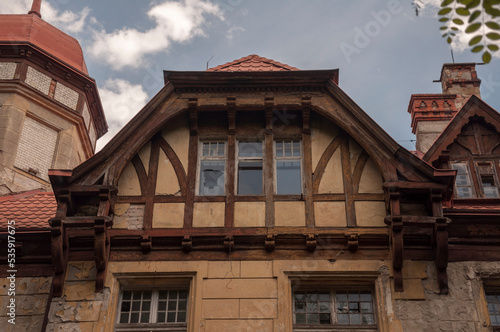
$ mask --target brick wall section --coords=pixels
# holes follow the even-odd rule
[[[52,282],[50,277],[33,277],[31,278],[16,278],[16,293],[15,297],[16,309],[16,314],[15,325],[8,323],[7,306],[10,296],[8,296],[8,287],[0,287],[0,303],[2,303],[0,310],[0,325],[2,331],[41,331],[42,327],[47,303]],[[9,285],[8,278],[0,278],[2,285]]]
[[[28,172],[29,167],[38,170],[37,176],[47,181],[49,180],[47,171],[52,167],[53,159],[58,135],[57,131],[50,128],[29,117],[25,117],[24,125],[19,143],[16,159],[14,166]]]
[[[60,102],[66,106],[74,110],[76,110],[77,105],[79,96],[78,92],[75,91],[70,88],[59,82],[57,82],[55,90],[54,99]]]
[[[49,94],[52,78],[44,74],[37,70],[32,67],[28,66],[26,79],[25,82],[27,84],[47,95]]]
[[[87,103],[85,102],[83,106],[82,114],[84,121],[86,130],[87,129],[89,128],[90,119],[91,120],[89,111]]]
[[[17,63],[13,62],[0,62],[0,79],[10,80],[14,78],[15,72],[17,67]]]

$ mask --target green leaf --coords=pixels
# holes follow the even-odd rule
[[[477,46],[473,48],[472,48],[471,52],[476,53],[477,53],[483,50],[484,48],[484,46],[482,45],[478,45],[480,46]]]
[[[465,32],[467,33],[471,33],[476,31],[480,28],[482,24],[480,23],[472,23],[474,24],[470,24],[466,29]]]
[[[468,22],[471,23],[481,15],[481,11],[479,10],[477,10],[473,12],[470,16]]]
[[[454,27],[449,28],[453,31],[458,31],[459,29],[455,27]]]
[[[452,3],[454,0],[444,0],[443,2],[442,0],[441,7],[445,7]]]
[[[499,50],[500,48],[498,45],[491,44],[487,46],[488,49],[494,52]]]
[[[447,14],[451,12],[452,10],[452,8],[445,8],[441,9],[438,13],[438,15],[442,16]]]
[[[488,33],[487,32],[486,37],[492,40],[499,40],[500,38],[500,34],[499,34],[495,32],[490,32],[492,33]]]
[[[476,7],[480,4],[481,1],[479,0],[472,0],[467,4],[466,5],[468,9],[470,9]]]
[[[449,18],[447,17],[443,17],[439,19],[439,22],[445,22],[449,21]]]
[[[488,27],[495,30],[500,30],[500,24],[497,24],[499,23],[492,21],[490,21],[485,23],[487,27]]]
[[[464,23],[465,22],[460,19],[456,18],[452,20],[453,22],[454,23],[458,25],[463,25]]]
[[[451,44],[452,40],[452,38],[450,37],[447,38],[447,43],[450,44]]]
[[[440,26],[440,30],[446,30],[449,28],[446,26],[442,26],[441,28]]]
[[[496,17],[500,16],[500,10],[492,7],[486,7],[485,5],[485,12],[493,17],[493,18]]]
[[[472,46],[477,44],[481,41],[483,36],[481,35],[480,35],[473,37],[469,42],[469,46]]]
[[[490,53],[487,51],[486,50],[483,54],[482,59],[484,63],[488,63],[490,62],[492,57]]]
[[[464,7],[460,7],[455,9],[456,13],[462,16],[468,16],[470,15],[470,11],[466,8]]]

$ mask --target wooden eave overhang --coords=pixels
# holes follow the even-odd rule
[[[92,115],[97,133],[97,138],[102,137],[108,130],[108,126],[95,80],[82,71],[59,59],[48,53],[36,45],[26,41],[0,41],[0,61],[28,61],[37,65],[42,68],[44,68],[52,74],[60,79],[61,82],[68,82],[84,92],[88,102],[89,110]]]
[[[327,82],[331,80],[338,84],[339,69],[332,69],[330,70],[306,70],[266,72],[248,71],[229,72],[223,71],[216,72],[212,71],[164,71],[164,78],[165,84],[171,83],[176,91],[183,92],[202,92],[206,90],[212,91],[243,91],[247,88],[258,89],[252,91],[277,91],[271,88],[301,88],[305,91],[314,91],[314,89],[325,88]]]

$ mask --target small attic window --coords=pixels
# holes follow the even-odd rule
[[[222,141],[206,141],[204,142],[200,142],[199,161],[199,195],[225,195],[225,176],[226,154],[226,142]]]
[[[484,198],[496,198],[500,197],[498,189],[498,182],[492,163],[488,161],[484,162],[477,162],[477,169]]]
[[[457,171],[457,175],[455,181],[455,188],[456,198],[473,198],[474,196],[471,178],[470,175],[469,168],[466,162],[456,162],[451,164],[451,168]]]

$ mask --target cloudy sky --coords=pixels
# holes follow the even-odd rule
[[[410,0],[266,0],[42,0],[42,18],[78,39],[83,48],[89,73],[97,82],[110,129],[109,133],[97,143],[100,148],[163,87],[162,70],[206,70],[208,60],[210,68],[254,53],[302,69],[340,69],[340,87],[397,141],[408,149],[415,149],[407,108],[411,93],[441,93],[440,84],[432,81],[439,78],[442,64],[452,62],[450,48],[440,36],[436,5],[440,0],[423,0],[427,4],[417,18]],[[476,67],[482,81],[481,90],[483,99],[500,112],[500,55],[498,51],[491,63]],[[28,13],[32,0],[0,0],[0,14]],[[465,36],[453,45],[455,62],[481,62],[481,57],[464,49]]]

